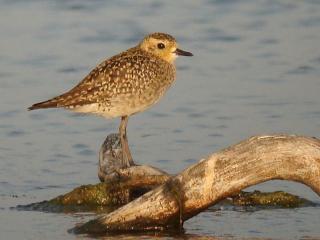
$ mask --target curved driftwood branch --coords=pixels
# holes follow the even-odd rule
[[[220,200],[237,193],[244,188],[263,182],[274,179],[290,180],[304,183],[320,195],[320,140],[313,138],[282,135],[275,135],[271,136],[261,136],[253,137],[205,158],[198,163],[187,168],[180,174],[171,178],[165,183],[124,206],[110,213],[88,222],[73,229],[77,233],[100,233],[110,231],[127,231],[160,230],[182,226],[183,221],[187,220]]]

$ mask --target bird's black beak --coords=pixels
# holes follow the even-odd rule
[[[177,48],[174,52],[176,54],[180,56],[192,56],[194,55],[190,52],[184,51],[180,49]]]

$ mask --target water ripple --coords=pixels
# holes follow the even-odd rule
[[[16,129],[18,130],[13,130],[8,132],[6,135],[9,137],[20,137],[26,134],[27,133],[23,130],[22,130]]]
[[[294,69],[288,71],[288,72],[286,73],[295,75],[300,74],[307,74],[314,71],[315,69],[314,67],[306,65],[301,65],[303,66],[300,66]]]

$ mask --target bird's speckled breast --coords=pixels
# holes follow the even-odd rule
[[[151,73],[148,79],[140,79],[136,81],[136,86],[132,86],[137,90],[126,94],[121,94],[115,97],[110,100],[110,105],[106,107],[102,110],[104,116],[108,118],[111,117],[111,118],[121,116],[127,115],[129,116],[136,113],[141,112],[145,110],[153,105],[158,102],[165,93],[169,88],[175,79],[175,68],[172,64],[166,63],[162,63],[156,71],[153,77]],[[146,80],[147,84],[142,84],[138,82]]]

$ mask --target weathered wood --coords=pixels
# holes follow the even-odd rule
[[[131,178],[131,183],[135,185],[135,180],[140,181],[138,182],[144,181],[143,184],[150,185],[158,185],[162,183],[169,178],[169,174],[157,168],[151,166],[143,165],[136,165],[133,161],[129,167],[126,161],[123,160],[123,157],[119,134],[114,133],[108,135],[105,140],[100,149],[99,154],[98,176],[101,182],[117,181],[126,179],[127,183]],[[149,179],[150,181],[146,180]]]
[[[184,221],[192,217],[220,200],[237,193],[242,189],[268,180],[277,179],[291,180],[304,183],[320,195],[320,140],[313,138],[283,135],[275,135],[271,136],[261,136],[253,137],[205,158],[198,163],[191,166],[178,175],[169,179],[165,183],[124,206],[114,211],[75,228],[73,232],[84,233],[100,233],[110,231],[127,231],[160,230],[177,227]]]
[[[108,187],[114,185],[116,192],[120,191],[116,189],[127,189],[126,194],[129,196],[125,199],[132,199],[132,197],[137,197],[137,191],[141,195],[147,191],[157,186],[162,184],[170,178],[171,176],[167,173],[157,168],[151,166],[143,165],[136,165],[132,160],[129,167],[127,161],[123,161],[123,157],[120,138],[119,134],[114,133],[108,135],[101,147],[99,153],[99,157],[98,176],[101,182],[107,183]],[[122,190],[121,193],[125,193]]]

